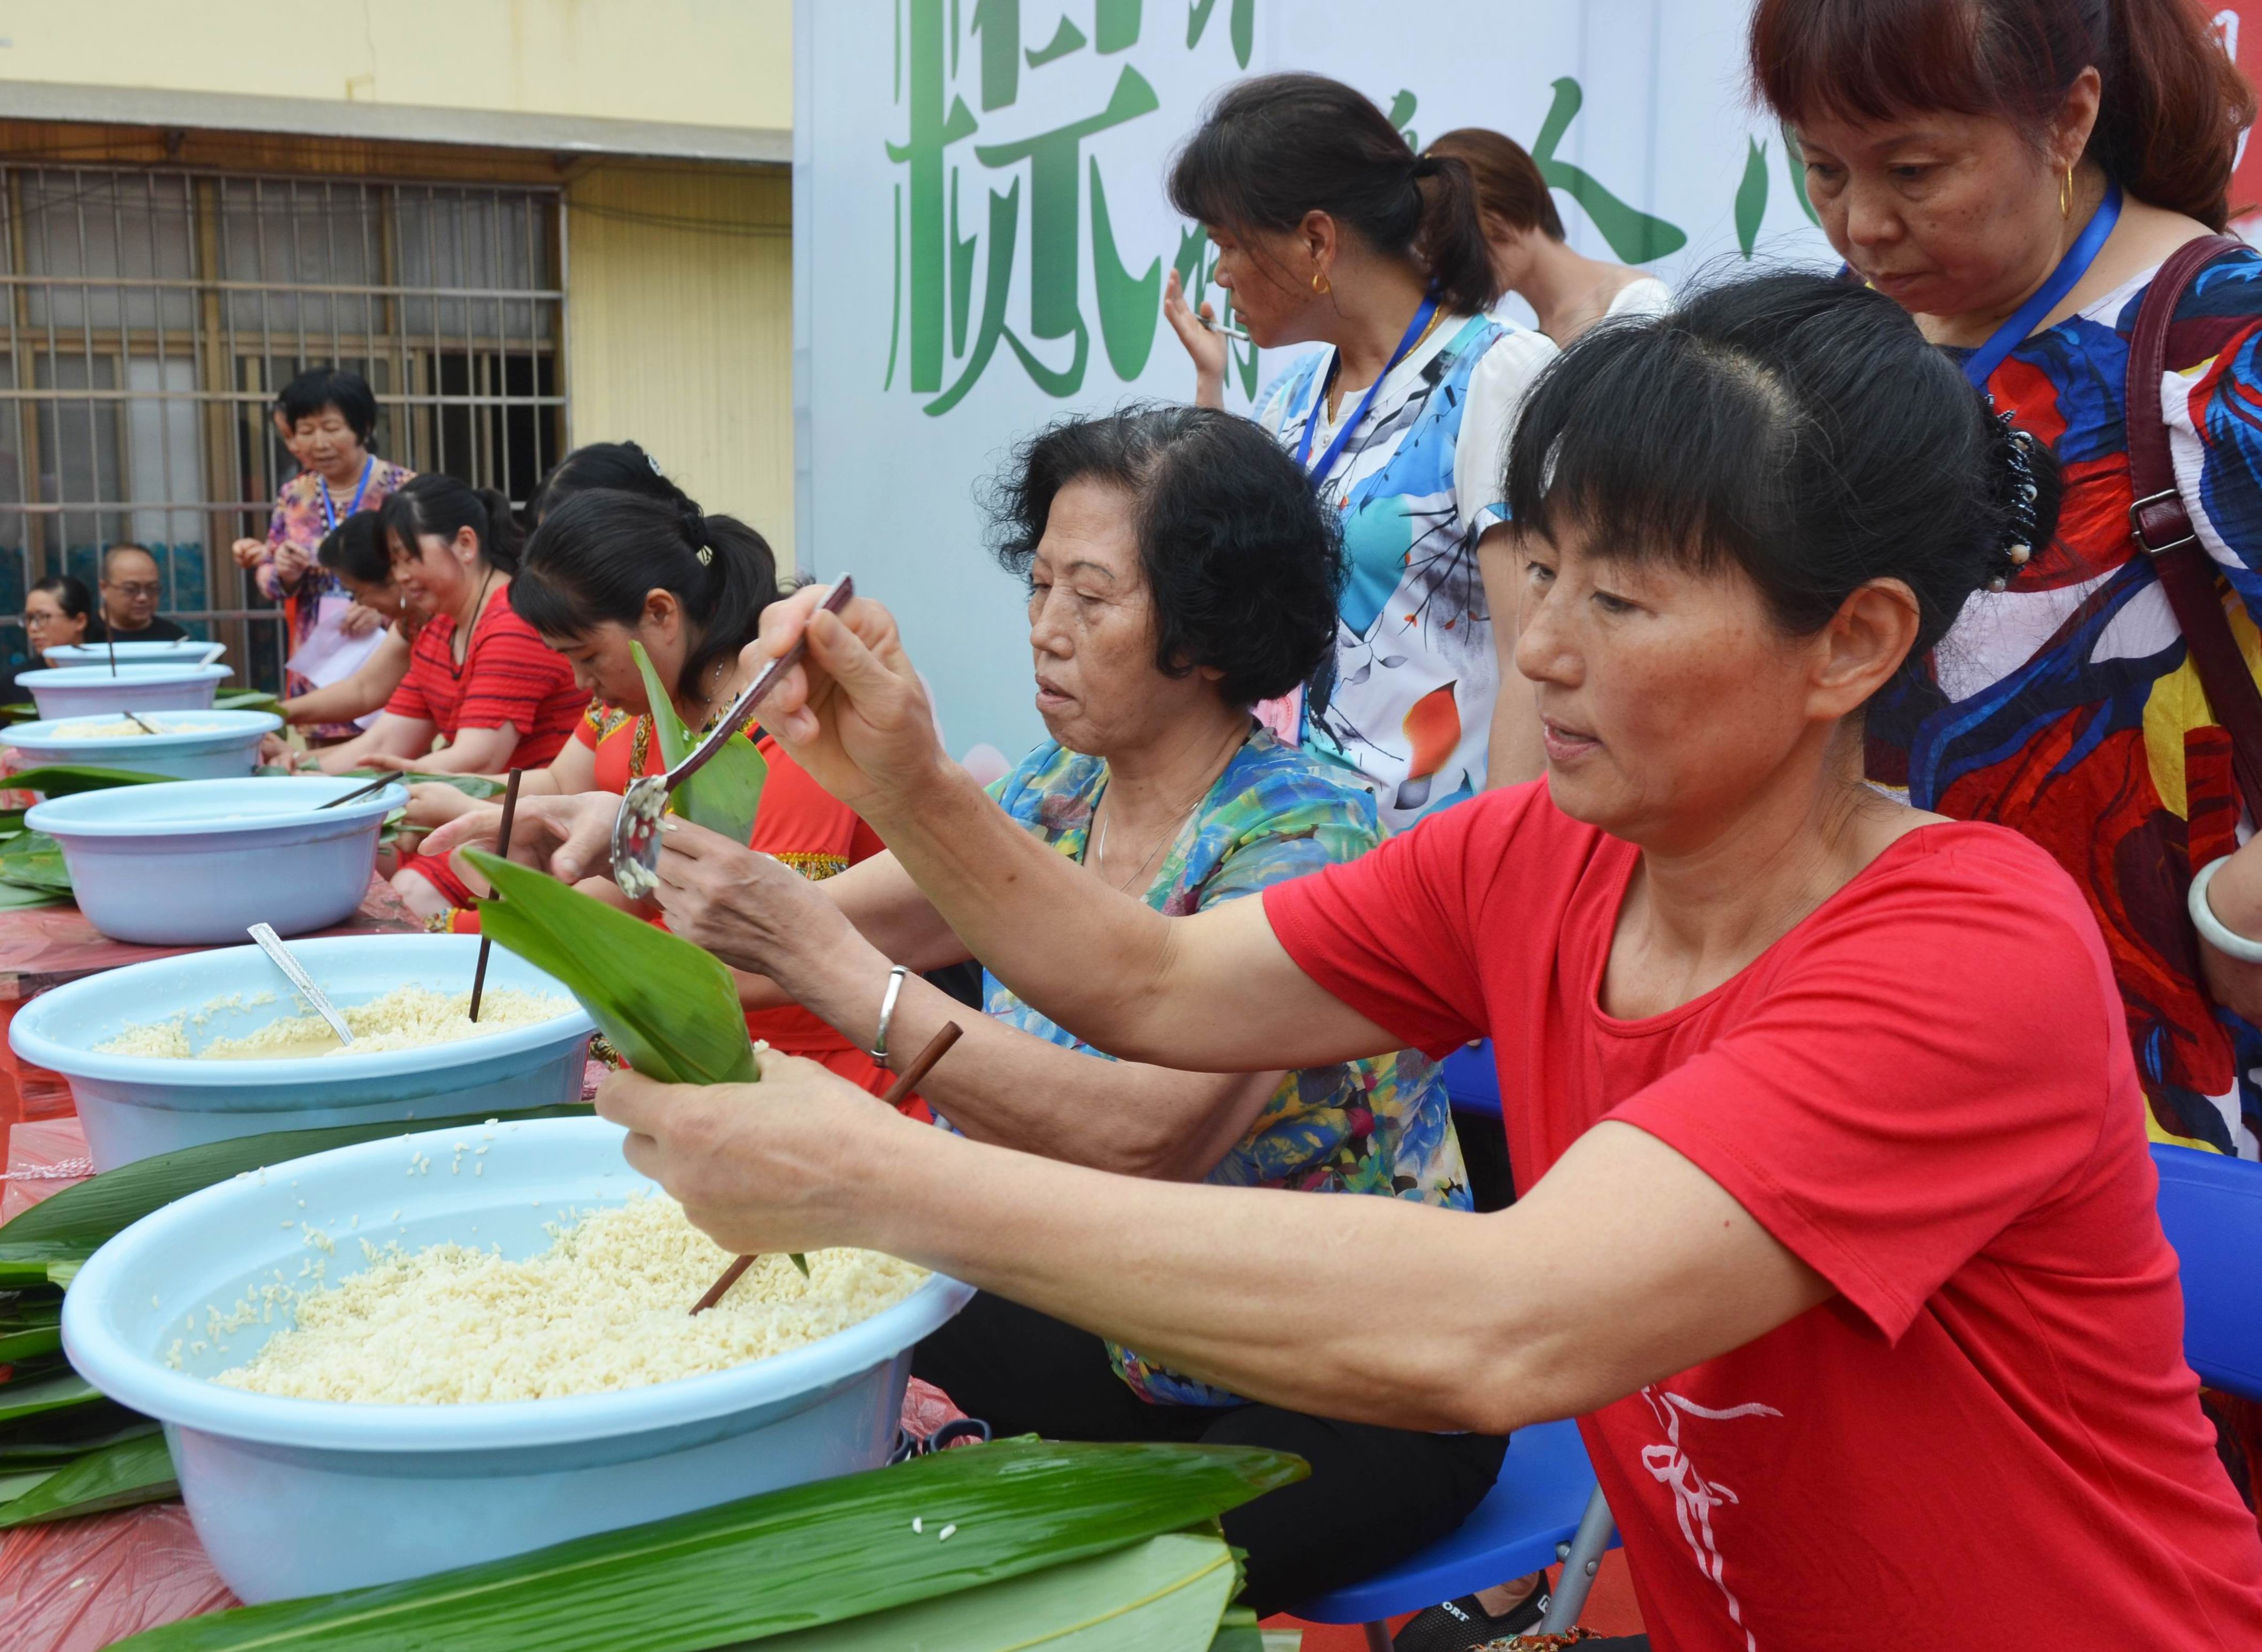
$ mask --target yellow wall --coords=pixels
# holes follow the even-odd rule
[[[782,572],[793,567],[790,176],[785,170],[602,162],[575,177],[567,188],[568,380],[573,442],[637,439],[705,509],[744,517],[769,538]]]
[[[209,0],[200,4],[166,0],[19,0],[0,5],[0,82],[164,90],[789,131],[791,125],[790,0]]]

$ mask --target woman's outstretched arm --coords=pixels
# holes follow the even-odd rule
[[[1130,896],[1109,890],[1014,823],[939,746],[924,689],[903,650],[892,615],[875,602],[858,598],[839,616],[813,612],[826,592],[810,586],[766,610],[757,651],[776,658],[807,633],[808,651],[763,705],[764,724],[803,767],[873,826],[967,949],[1031,1005],[1090,1042],[1122,1058],[1195,1071],[1240,1071],[1316,1066],[1399,1049],[1401,1041],[1312,982],[1279,944],[1257,899],[1234,902],[1188,918],[1166,918]]]
[[[850,1244],[900,1255],[1070,1322],[1253,1398],[1305,1410],[1403,1427],[1501,1432],[1588,1410],[1749,1341],[1829,1297],[1833,1289],[1690,1159],[1633,1126],[1605,1122],[1588,1133],[1511,1208],[1482,1217],[1386,1199],[1142,1181],[958,1138],[904,1119],[815,1064],[764,1053],[762,1084],[701,1089],[616,1074],[599,1094],[600,1112],[629,1129],[628,1159],[666,1188],[721,1245],[744,1254]]]

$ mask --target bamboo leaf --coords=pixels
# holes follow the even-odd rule
[[[0,879],[17,886],[56,894],[70,894],[73,886],[59,845],[54,839],[42,833],[26,832],[10,841],[0,855]]]
[[[32,1490],[39,1485],[54,1477],[61,1470],[53,1468],[10,1473],[0,1471],[0,1527],[6,1525],[6,1505]]]
[[[18,770],[0,780],[10,790],[36,790],[51,798],[128,785],[169,783],[176,777],[79,764],[46,764]]]
[[[0,880],[0,911],[40,907],[69,903],[69,894],[40,888],[35,888]]]
[[[482,933],[566,984],[610,1042],[640,1072],[664,1082],[708,1084],[754,1081],[758,1076],[734,980],[721,961],[678,936],[543,875],[479,850],[465,850],[465,857],[492,884],[496,895],[480,902]]]
[[[1305,1474],[1300,1459],[1255,1449],[1161,1444],[1052,1444],[1027,1439],[927,1455],[897,1467],[805,1485],[425,1578],[302,1600],[277,1602],[187,1620],[119,1643],[145,1652],[511,1652],[538,1646],[545,1652],[687,1652],[821,1627],[1106,1554],[1206,1520]]]
[[[0,1505],[0,1529],[95,1513],[172,1497],[179,1494],[167,1445],[162,1436],[154,1433],[129,1439],[92,1452],[58,1470],[11,1501]]]
[[[87,1454],[131,1440],[158,1436],[160,1425],[153,1420],[135,1415],[123,1424],[90,1436],[56,1440],[26,1440],[0,1447],[0,1472],[11,1473],[52,1470]]]
[[[421,1120],[393,1120],[236,1137],[184,1148],[106,1171],[49,1196],[0,1227],[0,1284],[49,1282],[50,1265],[81,1261],[133,1222],[184,1196],[234,1176],[353,1143],[421,1131],[474,1127],[491,1115],[477,1114]],[[512,1120],[588,1115],[586,1105],[562,1105],[511,1113]]]
[[[223,689],[215,693],[214,710],[275,711],[279,709],[279,700],[272,693],[250,689]]]
[[[0,1425],[31,1416],[65,1409],[102,1399],[99,1392],[74,1373],[25,1385],[11,1384],[0,1389]]]
[[[744,732],[734,734],[711,761],[675,789],[670,803],[674,813],[743,844],[750,839],[767,777],[767,761]],[[630,643],[644,683],[661,752],[663,767],[671,768],[695,750],[699,738],[683,724],[641,644]]]
[[[9,1363],[60,1351],[62,1345],[59,1324],[10,1330],[0,1327],[0,1363]]]
[[[1173,1532],[1125,1549],[758,1643],[767,1652],[998,1652],[1046,1648],[1053,1652],[1203,1652],[1213,1645],[1228,1600],[1239,1588],[1238,1569],[1226,1544],[1215,1535]]]

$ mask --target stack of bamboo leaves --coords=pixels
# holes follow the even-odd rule
[[[1256,1652],[1261,1643],[1252,1618],[1228,1609],[1239,1587],[1238,1562],[1214,1525],[1218,1514],[1304,1475],[1300,1459],[1257,1449],[1156,1444],[1054,1444],[1023,1439],[930,1454],[892,1468],[805,1485],[423,1578],[193,1618],[118,1643],[138,1652],[694,1652],[759,1643],[768,1652],[991,1652],[1041,1648],[1057,1652]]]

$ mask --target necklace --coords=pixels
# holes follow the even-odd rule
[[[495,571],[490,566],[484,574],[473,604],[468,626],[459,624],[448,639],[451,656],[459,670],[466,662],[472,637],[482,616],[490,584]],[[460,644],[461,653],[457,652]]]
[[[1186,804],[1174,812],[1172,825],[1129,876],[1113,885],[1120,892],[1129,893],[1132,886],[1171,843],[1178,838],[1190,817],[1207,796],[1223,770],[1223,767],[1207,778]],[[1113,816],[1097,821],[1097,833],[1090,847],[1087,862],[1096,872],[1104,860],[1107,831]],[[1238,751],[1241,742],[1237,739],[1233,750]],[[1228,754],[1226,761],[1228,766],[1232,757]],[[1106,801],[1103,795],[1102,807]]]

